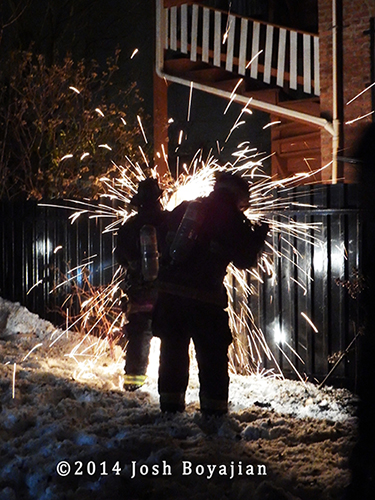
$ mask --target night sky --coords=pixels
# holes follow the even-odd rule
[[[8,51],[14,49],[31,49],[36,53],[43,53],[50,64],[70,53],[75,61],[83,59],[87,61],[95,59],[104,67],[106,59],[114,55],[116,48],[120,48],[119,70],[114,81],[116,89],[126,88],[129,83],[136,82],[143,100],[146,113],[151,117],[153,113],[154,26],[154,0],[131,1],[117,0],[109,0],[105,2],[88,0],[32,0],[13,2],[9,0],[4,0],[0,7],[0,24],[3,28],[0,43],[0,59],[6,58]],[[169,155],[173,164],[176,154],[181,156],[180,161],[188,162],[199,148],[203,149],[205,155],[212,149],[223,163],[232,158],[231,154],[240,142],[248,141],[261,152],[269,152],[270,146],[269,132],[264,133],[262,128],[269,120],[269,116],[256,110],[252,116],[245,115],[246,124],[235,130],[226,144],[225,141],[243,106],[232,104],[226,115],[223,114],[228,101],[194,90],[190,118],[187,122],[189,95],[189,88],[174,84],[169,87],[169,113],[174,121],[170,128],[170,138]],[[185,132],[185,140],[176,153],[176,149],[180,130]],[[145,134],[152,139],[151,123]],[[218,155],[217,140],[224,150]],[[131,57],[135,49],[138,49],[137,55]]]

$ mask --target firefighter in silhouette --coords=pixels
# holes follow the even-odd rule
[[[224,171],[217,176],[213,192],[207,197],[191,202],[184,202],[168,214],[166,221],[161,227],[162,251],[158,282],[158,294],[153,317],[153,334],[161,338],[161,348],[158,386],[161,410],[169,412],[183,411],[185,407],[185,396],[189,375],[189,348],[190,338],[194,343],[199,371],[201,412],[206,415],[221,415],[227,413],[229,380],[228,371],[228,348],[232,340],[226,309],[229,302],[223,282],[228,264],[232,262],[237,268],[244,269],[255,265],[268,231],[268,224],[254,225],[242,214],[249,205],[248,183],[242,178]]]
[[[118,232],[117,243],[115,254],[117,261],[126,271],[124,289],[126,296],[123,307],[127,317],[128,321],[124,328],[126,344],[125,363],[124,388],[131,391],[137,389],[143,385],[145,381],[152,335],[151,330],[151,318],[156,296],[155,281],[158,273],[159,263],[159,256],[157,238],[157,228],[162,223],[164,213],[160,202],[161,190],[156,179],[148,178],[139,184],[137,194],[131,199],[131,204],[137,208],[137,214],[128,219]]]

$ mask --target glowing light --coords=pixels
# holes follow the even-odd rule
[[[61,162],[67,159],[73,158],[73,154],[67,154],[63,156],[60,160],[60,162]]]
[[[181,145],[183,137],[184,132],[183,131],[182,129],[179,134],[178,143],[180,145]]]
[[[70,89],[75,92],[75,93],[80,94],[80,92],[76,87],[70,86],[69,89]]]
[[[22,362],[26,360],[30,355],[32,352],[38,348],[43,345],[43,343],[39,343],[35,345],[25,356],[22,360]]]
[[[100,116],[104,117],[104,113],[102,112],[100,108],[96,108],[95,110]]]
[[[255,59],[259,57],[259,56],[263,51],[264,50],[260,50],[259,52],[255,54],[246,66],[246,69],[248,69],[254,61]]]
[[[187,122],[191,121],[190,120],[191,110],[192,100],[193,86],[193,82],[191,81],[190,85],[189,100],[188,107],[187,118]]]
[[[318,330],[317,328],[308,316],[303,312],[301,312],[301,316],[308,322],[316,334],[317,332],[318,334]]]
[[[286,333],[279,324],[273,327],[274,340],[276,344],[282,344],[286,343],[287,339],[287,337]]]
[[[99,144],[98,147],[101,148],[108,149],[106,150],[112,151],[112,148],[107,144]]]
[[[241,78],[237,83],[231,93],[230,99],[226,108],[225,109],[223,114],[225,115],[227,112],[229,108],[236,96],[235,92],[243,81],[243,78]]]
[[[375,85],[375,82],[374,82],[366,88],[350,100],[345,104],[347,105],[351,104],[351,103],[362,95],[370,89]]]
[[[145,143],[148,143],[148,141],[143,127],[141,119],[139,115],[137,115],[137,119],[143,136],[144,138]]]
[[[131,55],[130,59],[133,59],[138,52],[139,52],[138,48],[134,49]]]
[[[37,282],[28,290],[26,295],[28,295],[31,291],[42,283],[43,283],[43,279],[41,279]]]
[[[60,245],[56,247],[55,248],[53,251],[54,255],[55,254],[63,248],[63,247],[64,246]]]
[[[372,111],[368,113],[358,117],[352,120],[345,122],[346,125],[352,124],[356,122],[366,118],[371,115],[374,114],[374,111]]]
[[[86,152],[82,154],[80,158],[81,161],[87,157],[91,155],[87,152]]]
[[[267,124],[263,126],[263,130],[267,129],[268,128],[281,123],[281,121],[279,120],[275,121],[274,121]]]
[[[230,28],[231,30],[232,22],[233,22],[229,15],[230,13],[230,6],[229,8],[227,22],[225,31],[223,37],[222,43],[223,45],[225,44],[229,34]]]

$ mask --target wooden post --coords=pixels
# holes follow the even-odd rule
[[[162,79],[154,72],[154,153],[154,163],[158,166],[157,171],[161,177],[168,172],[168,84],[166,80]]]

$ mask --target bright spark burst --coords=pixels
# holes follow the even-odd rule
[[[322,169],[329,168],[329,164],[318,170],[296,175],[286,179],[274,180],[263,171],[261,155],[246,141],[241,143],[233,154],[233,162],[221,165],[212,154],[203,160],[201,151],[197,151],[189,165],[179,165],[175,178],[169,172],[159,179],[163,191],[162,204],[164,209],[171,210],[183,201],[208,196],[214,186],[216,173],[223,170],[239,174],[248,181],[251,205],[245,214],[253,223],[266,222],[270,225],[270,233],[289,245],[296,258],[294,264],[305,276],[307,283],[311,278],[306,270],[298,265],[299,254],[290,241],[291,237],[312,245],[319,245],[319,239],[312,235],[319,231],[320,224],[300,223],[286,217],[270,218],[269,212],[299,206],[307,206],[284,198],[274,198],[275,189],[286,191],[315,176]],[[94,256],[89,256],[87,261],[69,271],[67,276],[50,293],[65,285],[71,289],[64,302],[66,313],[66,330],[51,340],[51,346],[70,330],[82,332],[82,339],[68,355],[77,362],[76,378],[89,378],[94,376],[96,362],[108,348],[112,350],[121,337],[123,327],[127,320],[121,309],[121,300],[124,295],[121,285],[125,275],[119,266],[115,271],[111,283],[106,286],[95,288],[90,284],[87,269],[94,261]],[[255,294],[266,278],[272,284],[276,283],[275,262],[279,259],[291,259],[285,250],[280,252],[268,237],[265,250],[260,258],[256,269],[240,271],[232,265],[228,266],[225,284],[229,299],[228,311],[233,340],[230,350],[230,369],[237,374],[264,373],[283,378],[282,370],[267,343],[264,333],[257,324],[249,303],[251,296]],[[139,182],[150,176],[158,178],[158,165],[151,169],[146,155],[140,145],[139,148],[144,162],[143,166],[127,157],[125,166],[112,164],[112,175],[104,176],[100,179],[102,187],[102,199],[117,200],[116,207],[103,202],[98,205],[71,199],[70,206],[64,207],[74,212],[70,216],[72,224],[84,214],[92,218],[105,218],[109,221],[103,232],[116,232],[121,224],[135,213],[130,202],[137,189]],[[288,344],[285,332],[275,332],[276,345],[282,354],[299,376],[285,349],[289,349],[294,356],[299,357],[298,353]],[[243,107],[226,140],[228,140],[233,131],[244,123],[242,116],[250,113],[251,98],[247,105]],[[158,156],[168,167],[168,156],[163,145]],[[153,371],[158,362],[157,346],[149,365]],[[191,82],[187,116],[190,121],[193,87]],[[241,83],[241,78],[234,88],[226,111],[234,100],[236,91]],[[148,143],[141,119],[136,117],[145,142]],[[267,370],[262,366],[264,357],[275,367]],[[305,313],[300,313],[316,332],[316,327]],[[307,293],[307,285],[292,279]],[[108,144],[102,144],[98,146],[112,151]],[[184,136],[182,129],[178,140],[180,145]],[[73,303],[79,301],[79,311],[74,309]],[[114,367],[123,362],[120,358],[114,361]],[[271,122],[263,128],[275,125],[280,122]],[[60,161],[74,156],[68,153]],[[99,107],[95,112],[104,117]],[[249,63],[247,67],[259,56],[260,52]],[[83,153],[81,161],[89,154]],[[77,286],[80,279],[84,286]],[[121,118],[122,123],[126,125],[125,119]],[[73,86],[69,88],[79,93]],[[221,149],[217,142],[218,153]]]
[[[203,159],[199,150],[188,167],[184,164],[176,180],[169,174],[158,180],[163,188],[162,206],[167,210],[171,210],[181,202],[208,195],[213,189],[216,172],[225,170],[240,174],[248,180],[251,204],[245,215],[255,223],[263,221],[269,223],[271,233],[277,233],[292,249],[297,258],[299,253],[283,235],[288,235],[313,245],[319,245],[319,239],[311,234],[313,229],[315,234],[321,226],[317,223],[309,224],[296,222],[290,219],[278,220],[268,218],[271,211],[296,206],[311,206],[283,198],[274,199],[274,188],[292,189],[300,181],[299,175],[277,182],[265,174],[258,153],[246,143],[242,143],[234,155],[233,163],[222,166],[213,156]],[[224,282],[229,296],[229,320],[234,339],[229,351],[231,372],[244,374],[264,372],[263,359],[267,358],[274,367],[266,372],[274,376],[283,377],[279,364],[268,345],[264,334],[257,324],[249,304],[249,299],[267,276],[271,283],[276,281],[274,261],[278,259],[292,259],[283,251],[278,251],[267,239],[266,250],[261,257],[256,269],[241,271],[230,265]],[[74,329],[84,332],[82,339],[69,354],[79,365],[74,377],[81,378],[93,377],[95,364],[103,354],[103,349],[111,349],[121,336],[126,317],[121,310],[120,303],[124,293],[120,287],[124,277],[121,268],[117,269],[109,286],[94,289],[87,280],[84,293],[74,284],[78,275],[85,277],[85,267],[94,260],[90,260],[73,270],[63,283],[57,285],[55,289],[67,283],[73,283],[74,293],[79,297],[80,309],[78,315],[71,314],[66,331]],[[106,232],[114,232],[134,213],[130,203],[140,181],[151,175],[157,178],[157,167],[146,172],[143,167],[127,158],[128,164],[124,166],[113,165],[118,175],[101,178],[103,190],[102,198],[116,199],[123,205],[119,209],[102,203],[98,206],[72,200],[71,210],[75,204],[85,205],[69,217],[74,221],[84,214],[97,218],[104,217],[110,220],[105,229]],[[289,349],[294,356],[299,357],[295,350],[279,336],[276,345],[288,363],[298,372],[284,349]],[[316,328],[305,313],[300,313],[316,332]],[[311,278],[303,268],[294,263],[301,272],[305,273],[307,282]],[[307,287],[298,281],[297,283],[307,293]],[[317,172],[307,172],[304,177],[312,176]],[[155,360],[149,359],[152,366],[159,361]],[[88,348],[84,343],[93,338]]]

